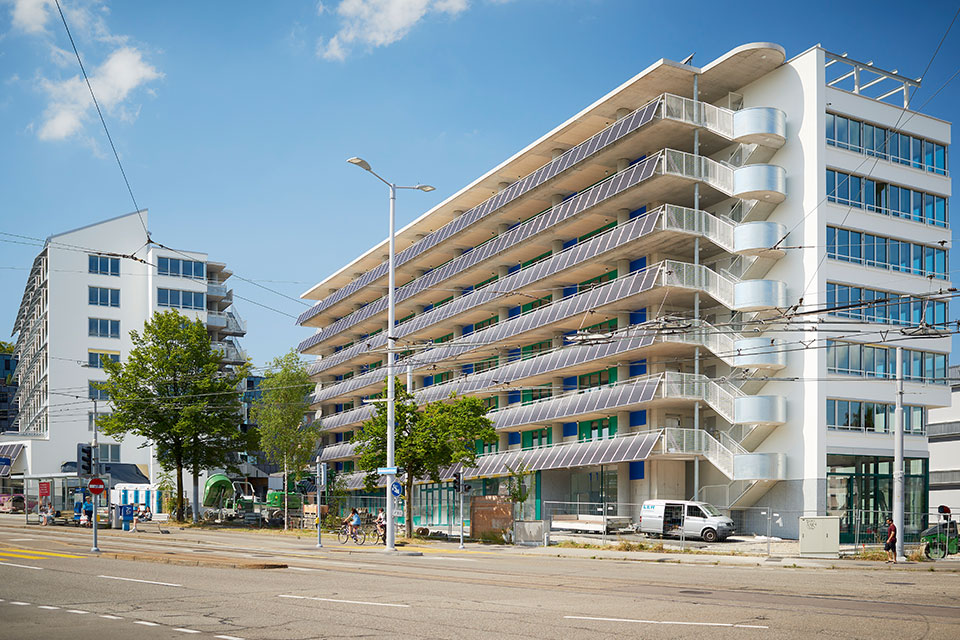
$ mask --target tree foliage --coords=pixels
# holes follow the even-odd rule
[[[475,441],[494,442],[496,437],[492,421],[485,416],[487,410],[482,401],[475,397],[451,395],[448,400],[431,402],[419,410],[414,401],[414,396],[397,380],[396,389],[395,434],[395,465],[405,470],[407,536],[412,536],[412,491],[415,480],[430,478],[434,482],[439,482],[441,469],[457,463],[470,467],[476,463],[477,452]],[[377,468],[386,466],[387,436],[387,403],[377,403],[376,414],[354,435],[359,456],[357,467],[368,474],[366,480],[368,487],[375,485]]]
[[[216,467],[234,467],[238,453],[250,447],[250,437],[239,430],[241,408],[239,383],[247,373],[246,365],[235,370],[221,371],[221,354],[213,349],[204,324],[171,310],[156,314],[145,324],[142,332],[130,331],[133,347],[126,362],[115,362],[104,357],[101,361],[109,379],[99,385],[109,395],[113,413],[99,418],[98,425],[103,433],[120,439],[131,433],[147,440],[143,446],[155,445],[155,454],[162,467],[176,470],[177,511],[175,515],[180,520],[183,515],[183,468],[198,470]]]
[[[15,343],[0,340],[0,354],[10,354],[14,353],[15,349]]]
[[[298,479],[313,460],[319,438],[317,428],[312,424],[303,423],[309,407],[308,397],[313,388],[304,364],[292,349],[287,354],[272,361],[264,379],[260,384],[261,397],[253,403],[252,416],[258,426],[261,449],[269,461],[289,467]]]

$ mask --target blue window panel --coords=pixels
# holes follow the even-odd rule
[[[343,433],[339,433],[339,432],[335,434],[335,441],[338,442],[342,442],[343,440]]]
[[[519,263],[508,268],[508,274],[511,274],[516,272],[520,270],[521,266]]]
[[[518,349],[511,349],[507,351],[508,361],[512,361],[520,359],[521,355],[521,349],[517,348]]]
[[[569,200],[577,195],[578,195],[579,192],[574,192],[563,198],[563,201],[565,201]]]
[[[573,246],[578,243],[578,238],[573,238],[563,243],[562,248],[565,249],[569,247]]]
[[[473,332],[473,326],[471,323],[470,325],[466,325],[462,326],[462,335],[467,335]]]
[[[521,444],[521,432],[508,432],[508,445]]]
[[[512,317],[519,316],[521,312],[521,308],[518,304],[518,306],[513,307],[508,310],[508,317]]]
[[[340,375],[335,376],[335,378],[337,381],[341,381],[343,380],[343,376],[342,374]]]
[[[565,377],[563,380],[563,386],[564,390],[574,390],[578,388],[578,380],[577,376],[572,376],[570,377]]]
[[[577,286],[572,286],[570,287],[563,287],[563,297],[567,297],[575,294],[579,291]]]
[[[630,161],[630,166],[632,166],[646,159],[648,155],[644,154],[639,157],[631,162]]]
[[[341,462],[335,462],[336,468],[337,471],[342,471],[343,469],[343,463]]]
[[[566,437],[572,436],[576,436],[578,432],[578,424],[575,422],[568,422],[563,424],[563,436]]]
[[[630,412],[629,421],[629,425],[632,427],[639,426],[643,426],[647,424],[647,419],[646,410],[636,411]]]
[[[510,404],[516,403],[521,401],[521,391],[517,390],[518,391],[512,391],[508,392],[507,400],[509,405]]]
[[[630,312],[630,324],[636,324],[646,322],[647,318],[646,308]]]
[[[646,256],[630,261],[630,268],[631,272],[643,269],[645,269],[647,265]]]
[[[430,376],[424,376],[423,384],[425,387],[428,386],[432,386],[433,382],[433,377],[432,375]]]
[[[466,364],[462,366],[462,373],[466,375],[467,374],[472,374],[474,369],[474,365],[472,364]]]
[[[424,313],[434,308],[432,304],[429,305],[426,305],[423,310],[423,314]]]
[[[463,293],[465,293],[470,292],[474,290],[474,287],[471,285],[463,288]],[[463,252],[468,253],[466,252],[473,249],[469,249]]]
[[[631,211],[629,217],[631,219],[641,216],[647,212],[646,205],[638,209]]]
[[[630,363],[629,368],[629,372],[630,376],[645,375],[647,372],[647,363],[645,359],[636,361]]]
[[[629,480],[640,480],[644,479],[644,461],[634,461],[629,463]]]

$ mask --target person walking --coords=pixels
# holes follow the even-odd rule
[[[897,563],[896,554],[897,530],[895,525],[890,517],[886,517],[887,531],[887,537],[884,548],[888,556],[887,563]]]

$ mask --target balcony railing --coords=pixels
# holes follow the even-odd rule
[[[224,341],[222,342],[211,342],[212,350],[223,352],[222,361],[226,363],[242,363],[247,361],[247,355],[245,351],[233,342]]]
[[[225,283],[214,280],[207,280],[207,295],[212,297],[221,298],[226,297],[229,289]]]

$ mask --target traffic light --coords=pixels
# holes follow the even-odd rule
[[[463,486],[463,492],[466,493],[470,493],[472,489],[472,486],[468,484],[464,485]]]
[[[83,443],[78,443],[77,448],[77,474],[80,476],[89,475],[93,475],[92,445]]]
[[[461,492],[461,475],[460,471],[453,474],[453,490],[457,493]]]

